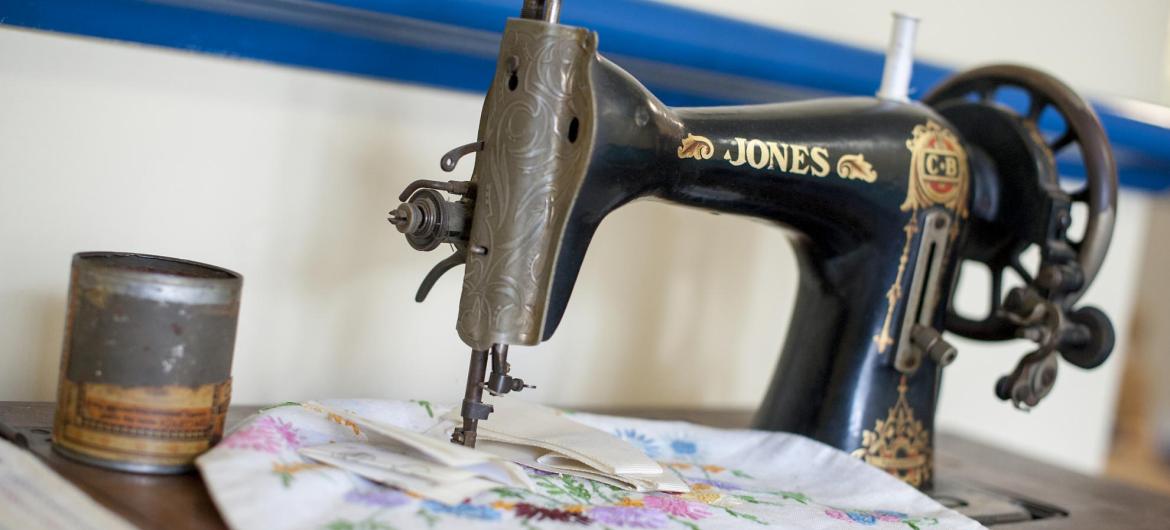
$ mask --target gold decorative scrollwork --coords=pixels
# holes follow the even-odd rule
[[[917,221],[917,210],[913,210],[910,219],[903,228],[906,235],[902,252],[899,260],[899,264],[894,282],[886,292],[887,303],[887,311],[880,334],[875,336],[874,340],[877,345],[879,353],[884,353],[886,349],[895,342],[891,334],[894,308],[902,295],[902,278],[908,263],[910,247],[914,234],[918,232]]]
[[[714,153],[714,148],[713,144],[707,137],[689,134],[682,140],[677,152],[678,158],[683,159],[689,158],[705,160],[710,159]]]
[[[863,430],[862,446],[850,454],[885,471],[915,487],[921,486],[930,479],[932,457],[929,430],[925,429],[923,423],[915,417],[913,408],[909,405],[906,394],[908,388],[906,375],[902,375],[897,389],[899,396],[894,406],[890,407],[886,418],[876,420],[873,430]]]
[[[877,172],[870,163],[865,160],[863,154],[847,154],[841,156],[836,165],[836,170],[839,177],[849,179],[858,179],[870,183],[875,182],[878,176]]]

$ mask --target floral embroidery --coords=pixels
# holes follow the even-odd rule
[[[549,472],[542,470],[525,466],[523,466],[526,472],[530,475],[540,477],[559,476],[557,473]]]
[[[775,494],[779,495],[783,500],[793,500],[801,504],[808,504],[811,499],[806,495],[802,493],[798,492],[792,492],[782,491]]]
[[[272,472],[280,478],[283,486],[287,488],[291,486],[296,474],[307,470],[330,468],[321,464],[301,462],[288,463],[274,462]]]
[[[487,505],[478,505],[469,503],[465,503],[454,505],[449,505],[430,500],[426,500],[422,502],[424,508],[434,513],[453,515],[462,518],[494,521],[500,519],[500,512]]]
[[[849,521],[867,526],[871,526],[875,525],[879,517],[872,513],[864,511],[848,510],[828,509],[824,511],[829,517],[840,520]]]
[[[644,434],[632,429],[618,429],[614,432],[619,438],[632,443],[640,449],[650,458],[657,458],[660,454],[660,450],[655,441]]]
[[[694,485],[699,485],[711,487],[724,490],[730,490],[734,491],[739,490],[745,489],[733,483],[714,479],[694,479]]]
[[[353,489],[344,496],[344,500],[350,503],[369,506],[373,506],[386,508],[404,505],[410,502],[411,498],[399,490],[387,488],[379,488],[365,490]]]
[[[711,516],[711,512],[702,504],[692,502],[678,497],[668,496],[656,496],[647,496],[642,499],[644,506],[659,510],[672,516],[694,520],[699,520]]]
[[[701,491],[701,492],[692,491],[691,493],[683,494],[682,497],[711,505],[717,504],[724,500],[725,496],[719,493],[706,491],[706,492]]]
[[[434,414],[431,402],[427,400],[410,400],[423,408],[424,408],[429,418],[434,418]]]
[[[590,509],[588,513],[592,519],[603,524],[620,527],[643,528],[661,528],[670,522],[667,515],[660,511],[647,508],[615,506],[598,506]]]
[[[354,435],[360,437],[362,434],[360,427],[352,421],[342,417],[340,415],[333,413],[327,413],[328,420],[348,428],[352,431]]]
[[[823,512],[831,518],[865,526],[874,526],[879,522],[899,523],[904,524],[914,530],[920,530],[922,526],[938,525],[938,520],[931,517],[913,517],[901,512],[882,510],[843,510],[830,507]]]
[[[877,520],[876,516],[870,513],[850,511],[845,514],[853,521],[867,526],[876,524]]]
[[[905,519],[909,518],[907,514],[899,512],[886,511],[882,510],[873,512],[879,520],[889,522],[900,522]]]
[[[692,441],[680,439],[671,441],[670,446],[674,453],[680,455],[693,455],[697,453],[697,445]]]
[[[223,440],[220,445],[230,448],[251,450],[274,454],[286,449],[297,449],[301,447],[302,440],[296,427],[291,424],[273,416],[264,416],[250,424],[237,430]]]
[[[301,403],[292,401],[287,401],[265,407],[259,408],[258,411],[262,413],[274,409],[283,407],[296,406],[301,406]]]
[[[354,521],[350,521],[342,519],[338,519],[329,523],[323,527],[326,530],[395,530],[394,527],[388,524],[372,520]]]
[[[578,511],[572,511],[565,509],[546,508],[526,503],[519,503],[515,505],[515,512],[516,516],[524,519],[547,520],[583,524],[588,524],[590,519]]]

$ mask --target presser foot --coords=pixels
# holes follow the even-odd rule
[[[484,389],[494,396],[536,387],[526,384],[522,379],[509,376],[510,365],[507,361],[508,344],[494,344],[490,350],[472,350],[461,413],[463,425],[454,429],[451,441],[456,444],[474,448],[476,444],[478,421],[487,420],[493,409],[492,405],[482,402]],[[489,354],[491,359],[492,370],[489,376],[486,373]]]

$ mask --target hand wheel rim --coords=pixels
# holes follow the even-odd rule
[[[1116,214],[1117,174],[1111,150],[1099,120],[1088,104],[1067,86],[1053,77],[1031,68],[1014,65],[991,65],[967,71],[945,81],[925,96],[922,102],[940,109],[947,108],[952,102],[971,102],[970,96],[976,96],[979,104],[987,105],[1015,117],[1025,129],[1033,131],[1035,144],[1043,146],[1046,155],[1052,157],[1075,143],[1081,152],[1086,171],[1085,186],[1078,191],[1068,194],[1071,201],[1084,203],[1089,209],[1084,235],[1076,242],[1067,234],[1063,234],[1063,240],[1076,254],[1075,259],[1085,279],[1076,290],[1060,293],[1060,303],[1068,308],[1081,298],[1099,272],[1110,243]],[[962,335],[985,340],[1004,340],[1015,336],[1015,327],[994,312],[999,303],[993,301],[992,312],[981,320],[968,318],[951,309],[947,317],[947,328]],[[1051,141],[1039,136],[1039,120],[1044,111],[1050,107],[1060,114],[1065,129]],[[996,104],[996,93],[1005,88],[1023,89],[1028,99],[1027,111],[1023,112]],[[1034,281],[1021,272],[1028,284]],[[992,270],[993,280],[998,271]]]
[[[1086,171],[1086,183],[1083,189],[1071,195],[1074,201],[1086,203],[1090,209],[1084,235],[1077,245],[1077,260],[1081,267],[1085,279],[1080,289],[1066,296],[1065,300],[1070,304],[1075,303],[1085,292],[1099,272],[1111,241],[1116,212],[1117,169],[1104,130],[1097,115],[1083,98],[1062,82],[1047,74],[1025,66],[1005,64],[980,67],[954,76],[932,90],[923,98],[923,102],[932,106],[978,92],[986,101],[1003,86],[1012,86],[1026,90],[1030,99],[1028,114],[1024,117],[1035,124],[1046,106],[1056,107],[1066,125],[1066,130],[1049,147],[1055,155],[1075,142],[1080,147]],[[1048,100],[1038,106],[1037,94]]]

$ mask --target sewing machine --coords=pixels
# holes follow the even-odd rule
[[[415,298],[421,302],[441,275],[461,263],[466,267],[455,329],[472,351],[456,443],[475,446],[477,422],[491,420],[482,392],[503,394],[528,386],[509,370],[509,345],[533,346],[551,338],[564,315],[589,243],[606,214],[638,198],[653,198],[695,208],[764,219],[789,230],[800,269],[798,297],[776,373],[756,416],[756,428],[800,433],[838,447],[921,488],[931,486],[935,406],[943,368],[958,355],[943,331],[990,342],[1022,337],[1038,343],[993,389],[998,397],[1024,409],[1036,406],[1054,385],[1060,359],[1084,369],[1102,364],[1113,348],[1113,329],[1101,310],[1075,305],[1099,271],[1111,238],[1118,184],[1110,148],[1098,119],[1085,101],[1055,78],[1024,66],[981,67],[952,77],[914,103],[907,98],[915,20],[898,17],[877,97],[830,98],[779,104],[705,108],[668,108],[629,74],[597,53],[598,34],[559,23],[559,0],[525,0],[520,17],[507,21],[495,74],[482,111],[477,140],[443,155],[440,168],[450,172],[464,155],[476,153],[473,175],[469,182],[422,180],[410,184],[389,219],[417,250],[430,251],[447,242],[456,249],[426,276]],[[990,312],[974,317],[958,314],[950,303],[963,263],[979,262],[991,270]],[[1060,189],[1055,156],[1075,149],[1086,167],[1084,186],[1072,194]],[[996,103],[996,94],[1006,88],[1028,97],[1018,109]],[[1086,205],[1083,236],[1070,235],[1073,203]],[[1057,134],[1046,136],[1037,123],[1054,111]],[[1004,294],[1006,270],[1014,270],[1024,281]],[[1031,246],[1038,250],[1039,264],[1028,268],[1020,258]]]

